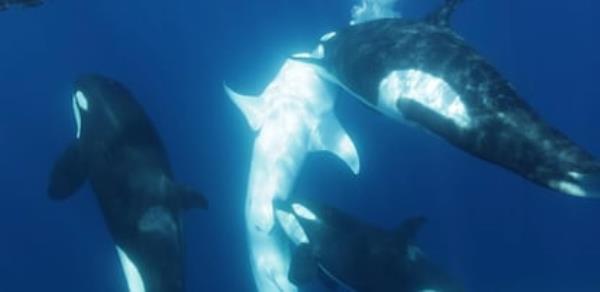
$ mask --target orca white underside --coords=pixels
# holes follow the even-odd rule
[[[128,284],[129,292],[145,292],[145,286],[139,271],[135,265],[124,251],[118,246],[116,247],[126,279]]]

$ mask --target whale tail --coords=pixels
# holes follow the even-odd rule
[[[598,171],[598,172],[585,175],[581,178],[581,185],[584,190],[585,190],[586,196],[587,197],[600,198],[600,171]]]
[[[550,188],[569,195],[586,198],[600,198],[600,169],[596,169],[591,171],[585,171],[581,172],[577,171],[571,171],[560,176],[560,179],[551,180],[548,184]]]

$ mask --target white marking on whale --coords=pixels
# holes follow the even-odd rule
[[[293,214],[279,210],[277,209],[276,214],[278,221],[286,234],[292,241],[295,245],[299,245],[304,243],[308,243],[310,242],[304,230]]]
[[[550,186],[557,189],[562,192],[578,197],[587,197],[587,194],[585,190],[580,186],[571,182],[565,181],[550,181]]]
[[[292,206],[295,213],[299,216],[308,220],[314,221],[318,219],[316,215],[311,211],[302,205],[297,203],[292,204]]]
[[[117,251],[125,274],[129,290],[129,292],[145,292],[145,287],[141,276],[138,269],[125,252],[118,246],[116,246]]]
[[[327,33],[323,35],[320,39],[320,42],[326,42],[334,38],[334,37],[338,34],[334,31]]]
[[[78,91],[75,93],[75,97],[77,101],[78,106],[85,111],[88,111],[89,105],[88,101],[84,94],[80,91]]]
[[[297,291],[296,287],[288,281],[288,273],[290,261],[289,247],[284,234],[272,231],[275,222],[272,202],[275,198],[286,200],[298,174],[308,153],[316,151],[328,151],[341,158],[356,174],[359,170],[358,154],[350,138],[340,125],[333,112],[334,98],[327,89],[325,81],[319,77],[313,66],[288,59],[275,78],[258,98],[239,95],[226,87],[227,93],[245,115],[250,126],[258,132],[254,145],[246,202],[246,218],[252,267],[258,291]]]
[[[77,103],[75,95],[72,100],[72,104],[75,122],[76,122],[76,138],[79,139],[81,135],[81,122],[82,124],[81,118],[81,114]]]
[[[377,107],[393,118],[398,118],[401,114],[397,106],[399,100],[403,98],[413,100],[443,116],[451,120],[458,126],[462,128],[469,128],[471,121],[465,106],[460,97],[444,80],[422,71],[410,69],[411,70],[398,70],[392,72],[382,80],[379,86],[379,103]]]

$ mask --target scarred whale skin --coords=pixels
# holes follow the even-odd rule
[[[391,18],[371,21],[348,27],[324,36],[316,52],[309,56],[299,55],[295,59],[316,65],[321,75],[340,85],[372,108],[395,119],[409,121],[438,135],[450,143],[473,155],[506,168],[539,185],[564,193],[581,197],[600,197],[600,163],[590,154],[547,123],[522,99],[508,81],[448,26],[450,15],[460,0],[451,0],[443,7],[422,20],[417,21]]]

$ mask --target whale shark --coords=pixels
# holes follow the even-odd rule
[[[462,0],[447,0],[443,6],[422,19],[414,20],[395,18],[380,19],[358,23],[323,35],[316,51],[310,54],[301,54],[291,58],[315,66],[321,76],[339,85],[369,107],[393,119],[417,125],[472,155],[505,168],[541,186],[563,193],[579,197],[600,197],[600,164],[596,158],[556,129],[547,124],[518,94],[513,86],[488,62],[472,48],[449,26],[451,16]]]
[[[456,292],[464,290],[451,277],[431,262],[415,242],[415,236],[427,219],[419,216],[406,219],[395,229],[387,230],[365,223],[337,208],[317,202],[303,199],[289,202],[276,201],[275,205],[278,222],[295,247],[288,276],[291,282],[301,287],[319,278],[324,286],[334,290],[341,286],[346,291],[355,291],[434,292]]]
[[[272,202],[276,199],[287,199],[291,189],[307,155],[313,152],[324,151],[339,157],[356,175],[359,171],[360,167],[357,151],[351,139],[339,123],[333,111],[335,99],[327,87],[326,82],[319,77],[313,67],[297,61],[287,60],[276,76],[259,97],[242,95],[225,86],[225,90],[231,99],[244,114],[250,126],[257,134],[254,143],[247,192],[245,212],[251,265],[258,291],[265,292],[275,291],[284,292],[298,290],[287,278],[290,258],[287,240],[275,226],[274,212]]]
[[[48,195],[55,200],[63,200],[74,194],[88,180],[100,206],[110,233],[116,245],[117,254],[121,262],[130,292],[173,292],[184,291],[183,254],[184,256],[181,217],[181,210],[196,208],[207,209],[208,202],[201,194],[188,187],[175,182],[164,146],[154,126],[141,107],[126,88],[116,81],[100,75],[86,75],[76,81],[72,104],[76,125],[76,137],[55,163],[50,176]]]

